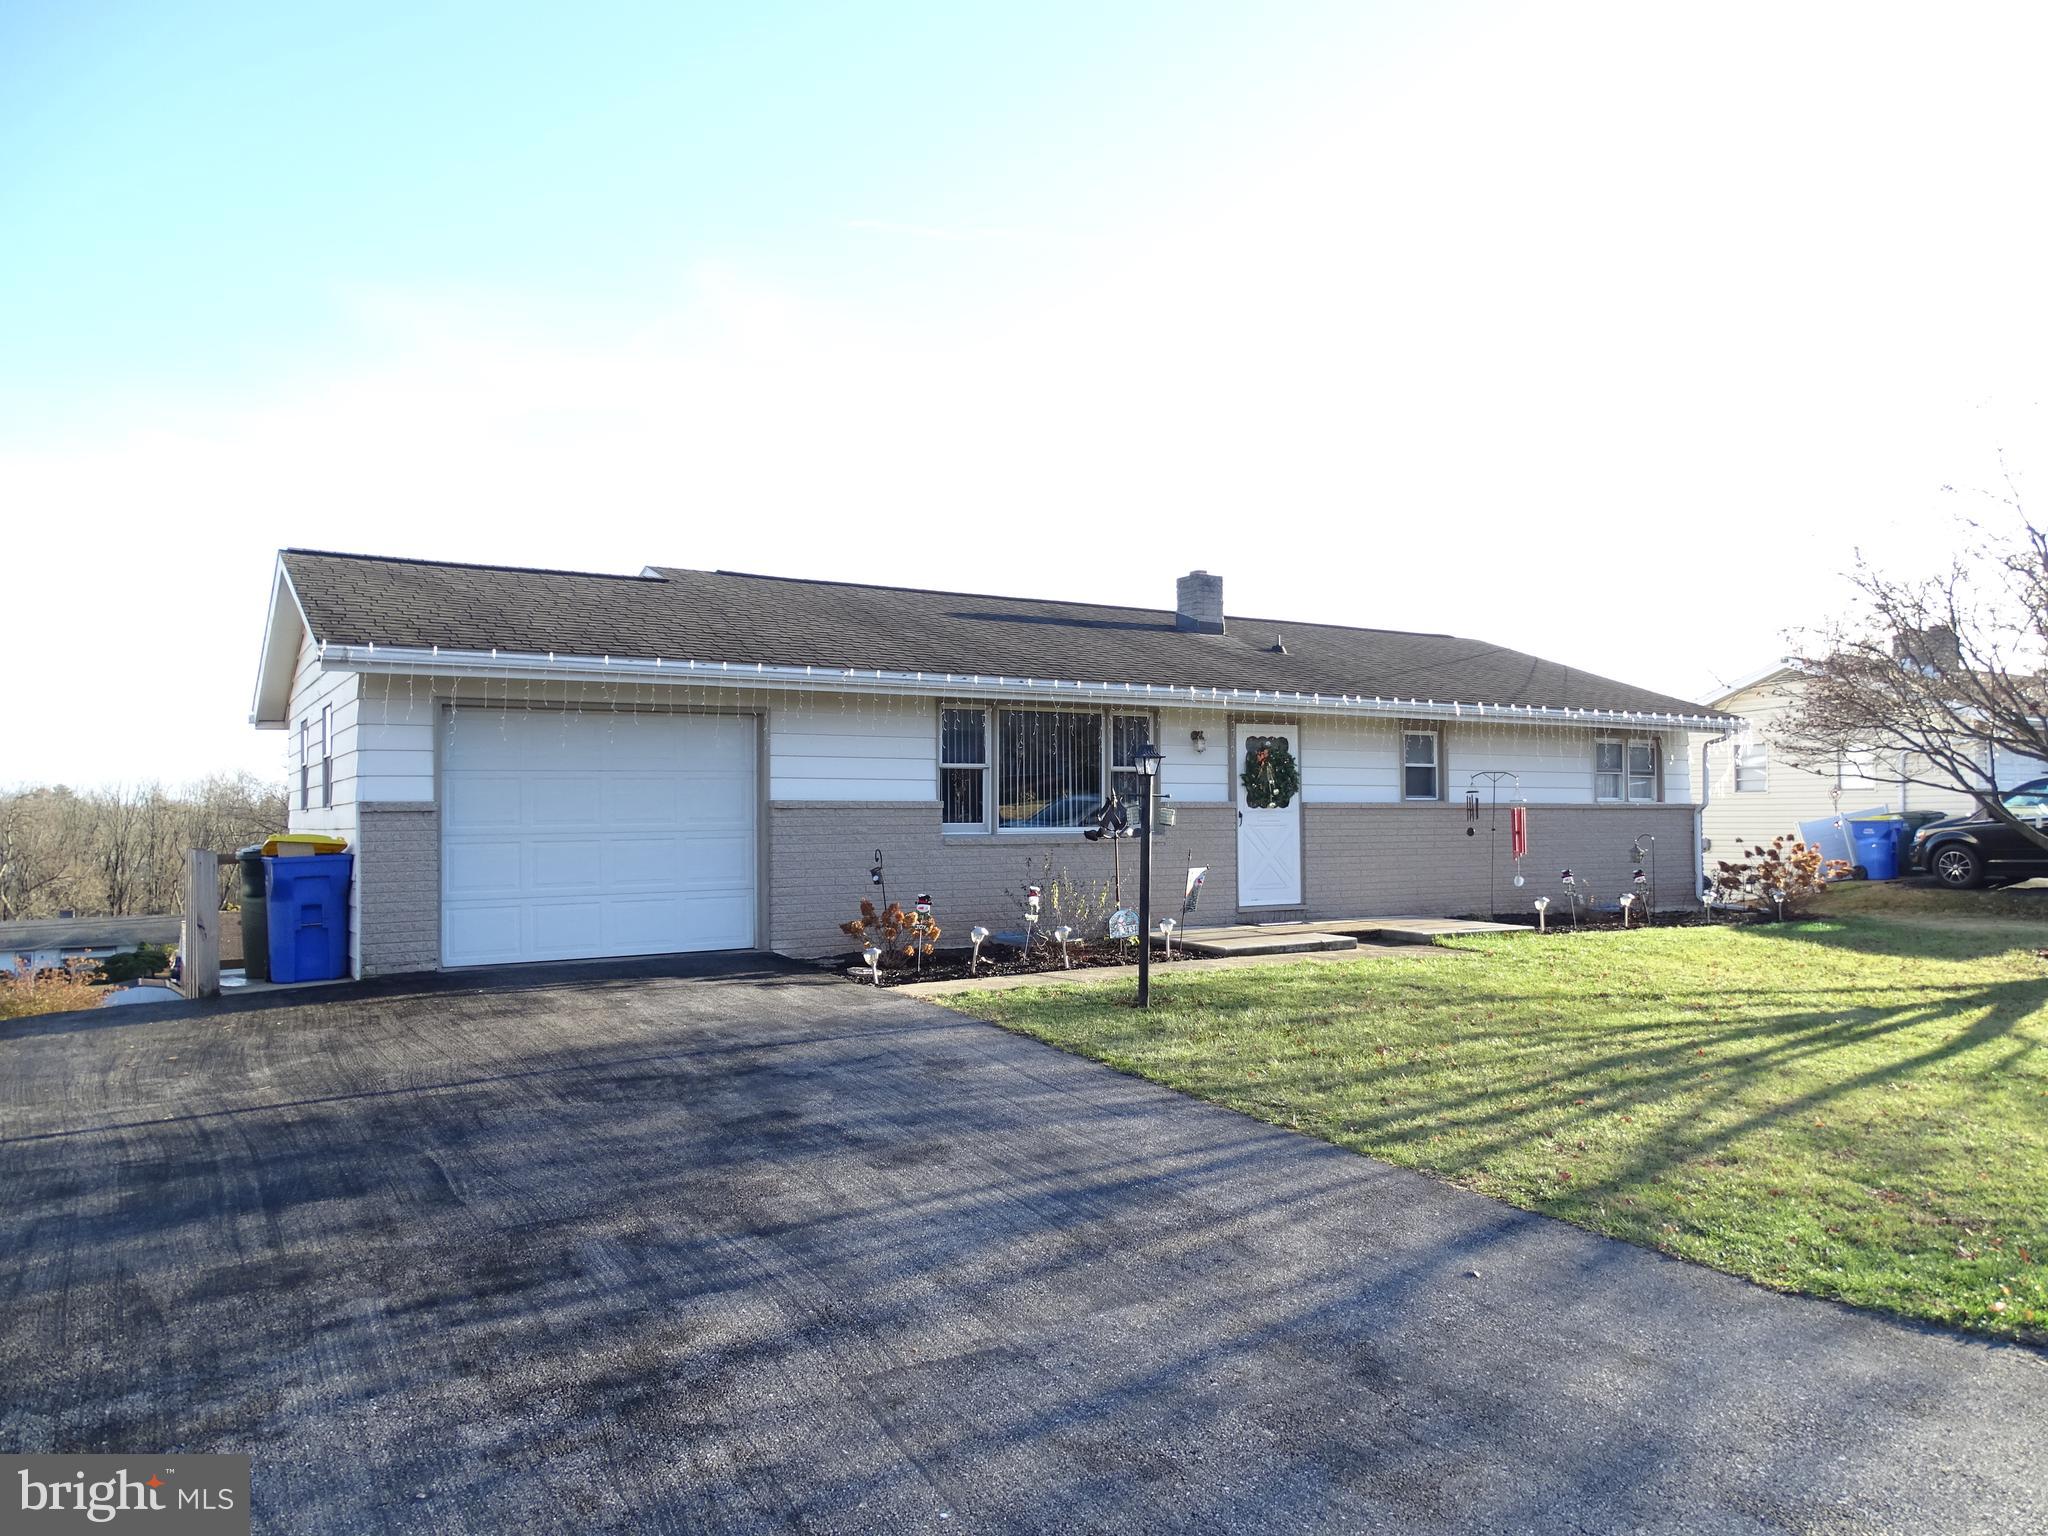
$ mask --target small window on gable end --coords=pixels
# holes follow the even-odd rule
[[[332,718],[333,705],[323,705],[320,720],[319,743],[321,767],[322,807],[331,807],[333,803]]]
[[[1759,793],[1768,791],[1769,750],[1765,743],[1758,741],[1737,745],[1734,756],[1734,787],[1737,793]]]

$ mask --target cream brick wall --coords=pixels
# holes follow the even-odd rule
[[[866,874],[876,848],[883,850],[891,898],[908,904],[918,893],[931,893],[949,946],[977,922],[998,930],[1017,926],[1021,889],[1030,882],[1106,889],[1111,873],[1111,847],[1075,839],[1003,837],[951,838],[939,834],[937,803],[773,803],[769,809],[769,948],[802,958],[837,954],[849,946],[836,927],[871,893]],[[1468,838],[1465,808],[1459,805],[1303,805],[1305,903],[1302,908],[1244,914],[1245,921],[1400,915],[1473,915],[1488,909],[1488,821]],[[1639,833],[1656,837],[1658,898],[1664,909],[1692,907],[1697,886],[1693,808],[1668,804],[1653,806],[1533,806],[1524,889],[1514,890],[1504,807],[1498,844],[1498,910],[1523,912],[1536,895],[1560,896],[1557,874],[1567,867],[1604,903],[1631,888],[1631,844]],[[1175,828],[1160,828],[1155,845],[1154,908],[1158,915],[1178,914],[1185,868],[1191,863],[1211,866],[1194,923],[1212,925],[1237,922],[1234,807],[1182,805]],[[1135,904],[1137,848],[1122,845],[1126,899]]]
[[[1011,835],[956,838],[940,835],[938,804],[773,802],[769,809],[769,948],[803,958],[835,954],[849,947],[837,925],[855,913],[862,898],[875,895],[866,875],[877,847],[884,853],[889,897],[907,905],[920,893],[931,894],[947,946],[964,939],[977,922],[997,931],[1020,925],[1022,888],[1035,882],[1046,888],[1045,928],[1076,912],[1053,912],[1054,883],[1074,890],[1105,915],[1114,859],[1121,858],[1124,899],[1136,906],[1139,849],[1134,839],[1113,847],[1079,838]],[[1190,851],[1194,863],[1211,865],[1196,920],[1228,922],[1235,916],[1235,813],[1227,806],[1182,807],[1174,827],[1158,829],[1155,842],[1154,913],[1178,915]]]
[[[363,802],[358,808],[355,879],[360,902],[356,943],[358,974],[365,977],[391,973],[436,969],[440,959],[440,854],[438,806],[431,802]]]
[[[1489,862],[1494,869],[1493,901],[1499,912],[1527,911],[1535,896],[1560,896],[1559,873],[1566,868],[1603,903],[1632,888],[1631,844],[1640,833],[1656,838],[1657,903],[1663,909],[1693,907],[1698,886],[1693,808],[1685,805],[1529,807],[1529,854],[1521,864],[1526,887],[1514,889],[1506,807],[1500,809],[1498,839],[1489,838],[1490,810],[1474,825],[1459,805],[1304,806],[1304,875],[1309,917],[1484,914],[1489,904]]]

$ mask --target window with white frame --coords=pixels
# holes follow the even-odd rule
[[[302,811],[310,809],[311,746],[311,724],[309,719],[302,718],[299,729],[299,807]]]
[[[1136,752],[1153,738],[1151,716],[1100,711],[948,705],[940,711],[940,770],[943,829],[950,832],[1079,830],[1088,827],[1111,789],[1130,802],[1142,795],[1143,781],[1136,768]]]
[[[941,711],[940,744],[940,771],[943,826],[950,829],[981,830],[986,826],[987,734],[987,710],[976,708],[946,708]]]
[[[322,788],[321,803],[323,807],[331,807],[333,802],[332,719],[333,705],[322,705],[319,729],[319,744]]]
[[[1767,791],[1769,758],[1767,745],[1759,740],[1747,743],[1737,743],[1734,754],[1734,788],[1737,793],[1759,793]]]
[[[1612,739],[1595,742],[1595,797],[1598,801],[1620,803],[1652,803],[1658,800],[1658,754],[1655,739]]]
[[[1133,818],[1144,799],[1145,779],[1137,767],[1137,753],[1152,741],[1152,722],[1150,716],[1139,714],[1116,714],[1110,716],[1111,752],[1111,787],[1122,802],[1132,808]]]
[[[1409,801],[1432,801],[1440,799],[1439,738],[1437,732],[1411,731],[1403,734],[1402,799]]]

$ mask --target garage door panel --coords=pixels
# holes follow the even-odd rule
[[[690,890],[713,889],[727,891],[752,888],[755,865],[753,839],[749,835],[731,834],[721,836],[701,835],[689,839],[690,856],[679,872],[679,883]]]
[[[573,892],[601,893],[604,888],[604,842],[599,839],[550,839],[530,841],[525,846],[525,878],[521,890],[537,896]]]
[[[755,801],[755,787],[750,773],[744,781],[734,774],[717,777],[699,776],[688,783],[682,813],[686,825],[712,827],[751,826]]]
[[[748,947],[756,940],[757,792],[753,721],[728,718],[509,710],[464,709],[443,723],[443,961],[447,966]]]
[[[685,819],[685,783],[676,775],[658,776],[636,775],[609,775],[604,786],[604,819],[606,825],[642,829],[681,826]]]
[[[529,958],[582,958],[612,953],[604,944],[603,901],[595,895],[575,900],[530,899],[523,907],[525,941]]]
[[[522,928],[524,909],[520,902],[468,903],[453,907],[444,904],[444,952],[463,955],[462,964],[479,964],[511,962],[526,958]]]
[[[530,831],[539,832],[597,829],[604,825],[603,802],[605,785],[602,776],[593,774],[546,773],[525,780],[524,826]]]
[[[446,777],[443,812],[445,824],[450,831],[515,830],[521,825],[523,796],[521,782],[517,775],[504,773],[450,772]]]
[[[684,839],[671,835],[609,841],[605,847],[605,884],[608,889],[619,890],[641,887],[672,889],[678,885],[685,871]]]
[[[753,941],[754,916],[751,891],[743,899],[712,896],[684,898],[682,902],[683,920],[688,930],[704,935],[701,947],[709,949],[749,947]]]
[[[458,897],[504,897],[521,890],[522,851],[516,842],[458,842],[450,839],[444,862],[446,893]]]

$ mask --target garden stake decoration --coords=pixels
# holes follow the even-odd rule
[[[1054,930],[1053,936],[1059,945],[1063,969],[1072,969],[1067,946],[1072,933],[1071,927],[1067,925],[1062,925]]]
[[[1560,880],[1569,897],[1573,933],[1578,932],[1577,909],[1579,894],[1577,883],[1570,869],[1561,872]]]
[[[1545,915],[1550,902],[1549,897],[1537,897],[1533,903],[1538,917],[1539,933],[1547,932]]]
[[[989,937],[990,930],[984,926],[978,925],[971,928],[969,936],[972,944],[972,951],[970,963],[970,974],[974,974],[978,968],[979,952],[983,942]]]
[[[1026,887],[1024,916],[1025,932],[1025,956],[1029,957],[1035,935],[1035,928],[1039,921],[1042,896],[1041,888],[1035,884]]]
[[[1647,866],[1648,900],[1644,907],[1646,922],[1655,909],[1657,889],[1656,864],[1656,839],[1654,834],[1638,834],[1631,847],[1630,858],[1639,866]],[[1644,869],[1639,867],[1634,877],[1639,884],[1645,880]]]
[[[884,873],[884,862],[882,850],[878,848],[874,852],[874,861],[869,872],[871,885],[880,888],[882,906],[888,906]]]

